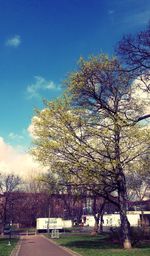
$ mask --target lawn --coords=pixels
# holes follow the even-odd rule
[[[123,250],[118,243],[112,243],[108,236],[104,235],[97,236],[83,235],[76,235],[69,234],[71,235],[61,235],[61,237],[55,241],[61,245],[67,247],[80,254],[84,256],[149,256],[150,254],[150,242],[148,245],[148,242],[141,245],[128,251],[129,250]]]
[[[12,251],[16,245],[16,244],[18,240],[16,239],[12,239],[11,241],[11,245],[8,245],[8,239],[6,238],[0,238],[0,256],[9,256]]]

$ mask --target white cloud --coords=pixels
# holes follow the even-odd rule
[[[145,115],[150,113],[150,95],[148,91],[146,91],[146,87],[145,87],[144,83],[140,82],[140,80],[138,79],[136,80],[135,80],[132,86],[132,98],[136,100],[137,101],[137,105],[141,106],[142,109]]]
[[[10,132],[8,136],[11,140],[23,140],[24,138],[22,135],[16,134],[12,132]]]
[[[44,171],[44,168],[42,167],[35,161],[34,160],[30,154],[24,152],[20,152],[19,147],[13,148],[10,144],[6,143],[2,137],[0,137],[0,173],[12,173],[22,176],[20,177],[29,178],[27,177],[31,175],[31,173],[36,175],[38,173]]]
[[[40,92],[43,90],[60,90],[60,86],[57,86],[53,81],[49,80],[47,80],[41,76],[37,76],[33,77],[35,78],[35,83],[32,84],[27,86],[27,92],[28,98],[38,97],[40,96]]]
[[[34,134],[34,120],[39,118],[37,117],[35,115],[32,119],[31,123],[27,129],[29,136],[33,139],[37,138],[36,137]]]
[[[6,42],[6,46],[8,46],[16,48],[21,44],[21,37],[19,35],[15,35],[14,37],[9,38]]]

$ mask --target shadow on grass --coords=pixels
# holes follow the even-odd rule
[[[86,236],[82,237],[74,237],[71,241],[67,241],[67,240],[62,242],[61,245],[65,245],[66,247],[75,247],[85,249],[113,249],[111,248],[117,249],[121,248],[120,244],[118,243],[112,243],[109,238],[95,237]],[[65,241],[65,244],[64,243]]]
[[[69,247],[72,248],[88,249],[122,249],[122,247],[119,242],[115,241],[116,242],[112,242],[112,241],[109,237],[97,236],[98,237],[87,236],[81,237],[75,237],[67,239],[68,238],[63,238],[62,243],[60,240],[60,244],[63,246]],[[140,244],[134,247],[135,248],[139,248],[143,249],[145,248],[149,249],[150,247],[150,241],[143,241],[139,243]]]
[[[148,241],[142,241],[139,243],[140,244],[135,247],[137,248],[142,248],[140,249],[145,248],[146,248],[150,249],[150,240]]]
[[[3,244],[8,243],[9,239],[6,237],[1,237],[0,240],[0,245]]]
[[[0,245],[5,245],[6,244],[7,245],[10,240],[8,237],[0,237]],[[18,239],[16,238],[11,238],[11,243],[13,244],[17,243]],[[0,254],[0,256],[1,256],[1,255]]]

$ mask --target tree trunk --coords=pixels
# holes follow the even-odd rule
[[[101,206],[100,211],[100,225],[99,223],[100,227],[99,225],[99,231],[102,232],[103,232],[103,221],[104,223],[103,217],[104,213],[104,209],[106,202],[105,198]]]
[[[99,222],[100,214],[98,213],[94,216],[95,220],[95,226],[94,227],[95,233],[98,233],[99,227]]]
[[[91,233],[92,235],[96,236],[98,232],[99,226],[99,220],[96,216],[95,218],[95,214],[94,216],[95,222],[94,227]]]
[[[100,232],[103,232],[103,222],[104,222],[103,218],[103,214],[102,212],[100,219]]]
[[[92,235],[96,235],[98,233],[99,225],[99,213],[97,213],[97,211],[96,207],[97,209],[96,204],[96,196],[94,196],[93,205],[92,209],[95,221],[95,223],[92,233]]]
[[[121,160],[120,140],[121,138],[120,136],[121,132],[121,128],[118,122],[117,118],[116,117],[115,123],[115,127],[114,132],[115,132],[114,136],[115,142],[115,152],[116,168],[118,191],[118,197],[120,214],[121,228],[121,232],[122,244],[124,249],[129,249],[133,246],[131,246],[130,231],[130,226],[129,222],[127,218],[127,192],[125,175],[123,171]]]
[[[93,203],[93,211],[95,222],[94,230],[97,234],[99,230],[101,233],[103,230],[103,216],[104,212],[102,211],[104,211],[104,207],[106,202],[105,203],[105,199],[102,200],[104,200],[100,205],[97,213],[96,208],[96,197]]]
[[[121,175],[120,176],[119,187],[118,191],[118,195],[120,210],[120,214],[121,228],[122,244],[124,249],[129,249],[133,246],[131,246],[130,229],[130,224],[127,218],[127,196],[126,187],[125,178],[123,174]]]

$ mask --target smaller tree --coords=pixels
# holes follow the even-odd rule
[[[6,224],[10,223],[11,220],[12,222],[13,214],[13,208],[14,200],[18,199],[19,194],[13,192],[17,192],[19,191],[19,187],[21,183],[21,178],[13,174],[7,174],[9,175],[4,174],[0,174],[0,185],[1,203],[1,213],[2,229],[2,233]]]

